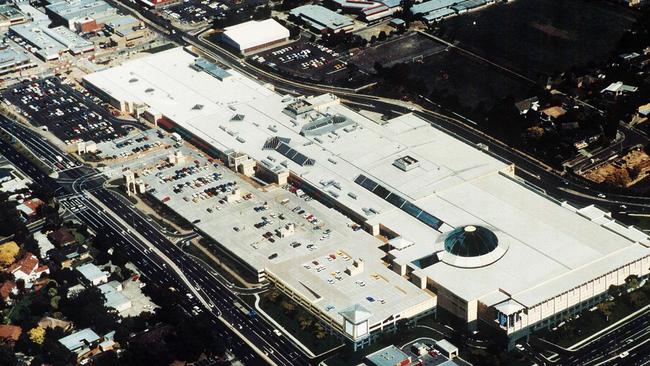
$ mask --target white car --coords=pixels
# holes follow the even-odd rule
[[[524,347],[520,344],[516,344],[516,346],[515,346],[517,350],[522,351],[524,350]]]
[[[619,354],[620,359],[621,358],[624,358],[628,356],[629,356],[629,352],[627,351],[625,351]]]

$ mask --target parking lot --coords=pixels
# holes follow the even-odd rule
[[[282,261],[294,256],[306,255],[341,239],[342,235],[334,232],[325,223],[328,209],[301,192],[289,186],[268,192],[256,188],[247,180],[202,154],[182,144],[177,143],[158,152],[144,153],[136,159],[121,161],[117,164],[109,163],[116,178],[125,167],[131,168],[145,184],[149,193],[202,230],[212,234],[221,233],[218,237],[225,236],[237,242],[237,249],[225,242],[221,244],[245,257],[254,257],[253,262],[261,264],[270,261]],[[110,153],[119,155],[144,142],[136,143],[134,136],[97,146],[103,151],[107,145],[114,145]],[[339,256],[335,249],[322,258],[313,258],[329,263],[328,258],[330,254],[344,262],[346,255]],[[146,132],[150,134],[149,141],[161,141],[161,145],[170,143],[169,138],[158,138],[155,132]],[[181,151],[183,162],[171,163],[168,156]],[[351,232],[360,228],[348,221],[340,223],[345,230]],[[133,145],[122,146],[121,142],[133,140]],[[237,217],[237,220],[224,220],[223,217]],[[330,278],[324,278],[325,283]]]
[[[200,1],[193,0],[191,1],[186,1],[180,4],[174,5],[166,8],[162,13],[165,17],[173,21],[184,23],[191,26],[212,21],[216,16],[224,16],[225,12],[228,8],[223,2],[217,1],[210,1],[206,0]]]
[[[113,122],[112,117],[100,106],[90,99],[73,90],[70,86],[62,84],[58,78],[54,77],[47,78],[24,82],[4,90],[3,95],[5,101],[15,106],[37,126],[46,128],[62,141],[69,145],[73,145],[81,141],[93,141],[98,143],[115,139],[124,136],[135,127],[120,125]]]
[[[168,136],[159,129],[153,128],[143,131],[139,131],[120,138],[98,144],[98,157],[102,159],[109,160],[108,164],[122,163],[133,159],[152,158],[158,157],[163,158],[168,154],[167,150],[173,147],[176,143],[172,138]],[[155,152],[162,152],[157,154],[152,154]]]
[[[267,51],[251,57],[253,63],[259,64],[278,71],[282,73],[288,74],[307,79],[320,80],[324,80],[336,73],[346,69],[346,64],[338,59],[339,55],[337,52],[325,46],[309,42],[299,41],[293,44]]]

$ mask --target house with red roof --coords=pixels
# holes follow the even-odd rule
[[[9,281],[9,280],[0,284],[0,298],[6,303],[10,303],[11,299],[9,298],[12,293],[16,294],[16,285],[14,281]]]
[[[37,257],[28,251],[21,259],[15,262],[9,267],[8,271],[13,274],[16,280],[21,279],[25,280],[25,288],[32,288],[32,282],[40,277],[44,273],[49,273],[49,268],[45,265],[40,265]]]
[[[0,325],[0,344],[7,345],[13,347],[18,340],[22,332],[22,328],[18,326],[12,325],[6,325],[2,324],[4,325]]]
[[[45,203],[37,198],[32,198],[24,201],[15,208],[22,213],[25,218],[28,219],[35,216],[37,212],[38,207],[39,207]]]

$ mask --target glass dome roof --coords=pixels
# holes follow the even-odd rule
[[[456,256],[463,257],[478,257],[490,253],[498,247],[499,243],[497,236],[489,229],[479,226],[466,225],[455,229],[448,234],[444,240],[444,247],[445,251]]]

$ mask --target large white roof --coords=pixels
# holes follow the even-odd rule
[[[240,50],[243,50],[273,42],[283,39],[289,38],[289,30],[273,19],[267,19],[262,21],[257,21],[253,20],[225,28],[223,35],[239,46]]]
[[[467,301],[479,299],[491,305],[503,300],[503,296],[494,296],[501,288],[523,305],[533,305],[628,263],[650,255],[648,236],[638,230],[621,225],[594,206],[579,210],[544,197],[514,179],[508,165],[440,130],[410,113],[388,121],[373,121],[338,103],[336,98],[326,95],[307,99],[316,110],[297,117],[289,115],[282,110],[296,99],[280,95],[231,69],[232,76],[221,81],[189,67],[195,58],[180,49],[173,49],[87,76],[86,80],[117,98],[146,104],[173,120],[179,125],[222,151],[230,149],[246,153],[259,162],[291,170],[294,175],[320,190],[371,224],[382,225],[415,244],[390,252],[398,263],[409,264],[443,249],[437,238],[456,227],[470,224],[494,228],[500,240],[508,241],[507,252],[499,260],[483,268],[457,268],[441,261],[417,270]],[[427,225],[355,182],[359,175],[364,175],[442,222],[437,229]],[[354,123],[346,127],[307,137],[300,134],[302,127],[324,114],[346,117]],[[263,149],[265,142],[272,137],[288,138],[290,147],[315,161],[315,165],[300,165],[273,149]],[[311,279],[291,270],[293,265],[302,263],[308,258],[296,258],[286,266],[269,266],[273,270],[293,278],[293,286]],[[403,172],[392,164],[405,155],[417,160],[419,166]],[[264,264],[265,256],[255,259],[257,269]],[[234,114],[244,115],[243,120],[231,120]]]

